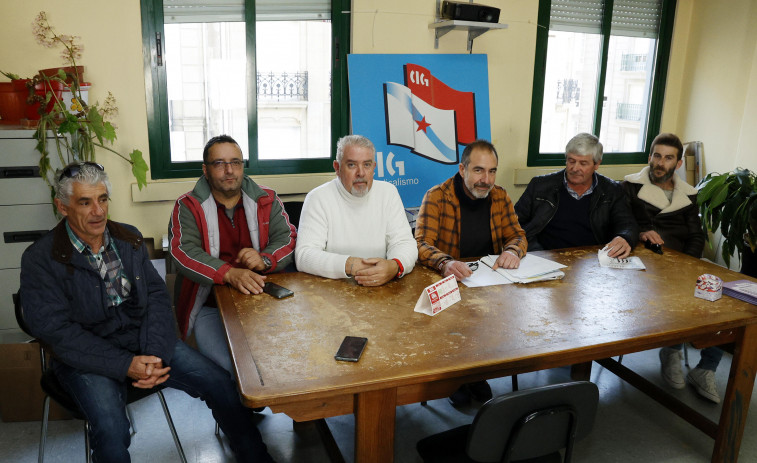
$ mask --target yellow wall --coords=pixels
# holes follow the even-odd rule
[[[702,141],[704,145],[705,165],[708,172],[725,172],[737,166],[757,169],[757,157],[754,153],[756,137],[757,99],[757,58],[755,46],[757,41],[757,2],[750,0],[736,0],[725,3],[696,0],[694,4],[691,21],[691,33],[687,50],[685,72],[682,92],[684,96],[678,115],[682,138]]]
[[[677,132],[686,140],[704,141],[707,170],[728,170],[738,165],[757,170],[757,157],[752,152],[757,144],[757,40],[757,0],[730,0],[727,4],[705,0],[679,0],[662,125],[662,130]],[[0,55],[0,69],[26,75],[61,64],[57,51],[45,49],[35,43],[31,33],[31,24],[38,10],[45,10],[57,32],[80,35],[85,48],[82,62],[86,67],[86,78],[94,83],[91,92],[92,100],[102,100],[109,89],[119,101],[117,149],[127,152],[134,148],[140,148],[149,160],[144,83],[139,0],[5,0],[0,7],[0,42],[6,45]],[[530,173],[526,165],[538,2],[534,0],[488,0],[481,2],[501,9],[500,22],[508,24],[508,29],[488,32],[474,41],[473,52],[488,54],[492,137],[501,155],[498,182],[509,190],[515,200],[525,185],[514,185],[515,171],[527,178]],[[353,0],[352,53],[467,53],[465,32],[453,31],[441,38],[438,49],[434,50],[434,33],[427,27],[434,19],[436,0]],[[158,238],[165,232],[172,201],[132,203],[132,179],[126,164],[105,153],[98,157],[111,175],[114,188],[111,216],[116,220],[133,223],[147,236]],[[177,194],[191,188],[191,184],[151,186],[140,198],[165,197],[167,191]],[[290,180],[280,177],[267,177],[264,182],[276,189],[289,190],[291,184],[301,182],[301,176]],[[604,173],[616,177],[638,169],[638,165],[603,169]],[[330,178],[326,175],[317,177],[311,184]]]

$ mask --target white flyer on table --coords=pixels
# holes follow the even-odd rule
[[[450,275],[436,283],[429,286],[424,289],[416,304],[414,311],[432,316],[442,311],[457,302],[461,300],[459,289],[454,275]]]
[[[608,257],[608,250],[605,248],[601,248],[598,253],[598,259],[601,267],[605,267],[621,269],[638,270],[645,270],[645,266],[639,257],[635,256],[621,259],[617,258]]]

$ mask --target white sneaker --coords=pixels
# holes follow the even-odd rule
[[[700,395],[715,403],[720,403],[721,401],[715,385],[715,375],[713,371],[700,368],[694,368],[688,373],[687,378],[690,384],[695,387],[695,388]]]
[[[659,354],[661,365],[661,374],[666,383],[673,388],[678,389],[683,389],[686,383],[685,382],[681,365],[681,351],[667,347],[666,347],[660,349]]]

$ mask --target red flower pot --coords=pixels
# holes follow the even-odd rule
[[[34,94],[43,98],[48,92],[52,92],[54,95],[47,104],[44,110],[46,113],[51,111],[56,100],[60,100],[65,87],[63,83],[58,81],[46,81],[35,84]],[[26,117],[30,120],[39,120],[41,117],[39,110],[41,103],[36,101],[32,104],[27,104],[26,109]]]

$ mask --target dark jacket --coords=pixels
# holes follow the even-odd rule
[[[663,246],[692,256],[697,258],[701,257],[705,242],[705,235],[701,225],[696,199],[698,190],[675,176],[672,201],[668,201],[664,191],[652,183],[649,179],[649,167],[645,167],[641,172],[627,175],[622,185],[626,193],[629,204],[639,226],[639,232],[655,230],[665,242]]]
[[[57,360],[80,370],[110,377],[120,381],[124,381],[134,355],[153,355],[162,358],[164,365],[169,365],[177,339],[174,320],[165,284],[150,261],[142,237],[134,227],[109,221],[107,226],[121,259],[125,275],[131,283],[130,299],[116,308],[108,308],[105,283],[83,255],[76,251],[70,241],[63,220],[55,228],[29,247],[22,256],[21,269],[21,296],[25,319],[33,335],[48,344]]]
[[[623,238],[634,248],[638,239],[638,228],[625,199],[623,190],[619,183],[597,173],[598,182],[591,196],[590,207],[590,225],[597,242],[603,245],[610,242],[616,235]],[[525,231],[528,244],[528,252],[543,249],[538,236],[554,216],[559,206],[560,188],[564,188],[563,183],[565,169],[558,172],[533,178],[516,204],[515,209],[520,224]]]

